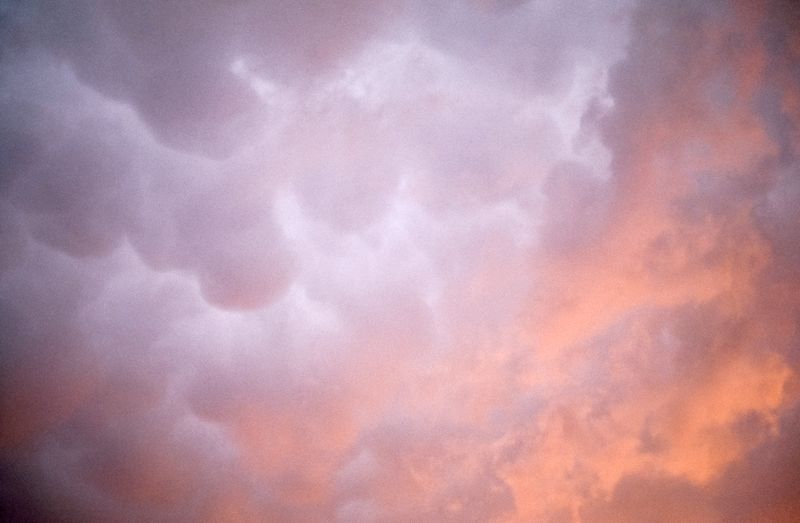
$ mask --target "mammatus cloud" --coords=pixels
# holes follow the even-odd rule
[[[800,320],[800,178],[800,12],[789,2],[644,2],[422,1],[262,2],[0,2],[0,504],[12,521],[206,521],[797,522],[798,324]]]

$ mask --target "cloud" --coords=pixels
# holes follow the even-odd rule
[[[796,453],[799,245],[797,232],[799,110],[797,10],[784,1],[747,6],[687,1],[651,3],[346,1],[234,2],[170,2],[0,2],[0,400],[0,504],[17,519],[85,521],[793,521],[796,517],[791,464]]]

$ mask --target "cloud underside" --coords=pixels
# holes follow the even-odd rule
[[[368,0],[233,2],[0,2],[0,506],[19,521],[205,521],[798,522],[800,251],[800,11],[789,2],[581,2]]]

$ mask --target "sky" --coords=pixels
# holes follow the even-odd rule
[[[800,10],[792,1],[639,0],[72,0],[0,0],[0,511],[16,522],[298,522],[787,523],[800,521]]]

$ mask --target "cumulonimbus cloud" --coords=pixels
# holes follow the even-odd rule
[[[796,500],[799,286],[800,14],[790,3],[485,1],[423,2],[415,0],[231,2],[0,2],[0,504],[18,521],[796,521],[800,514]]]

